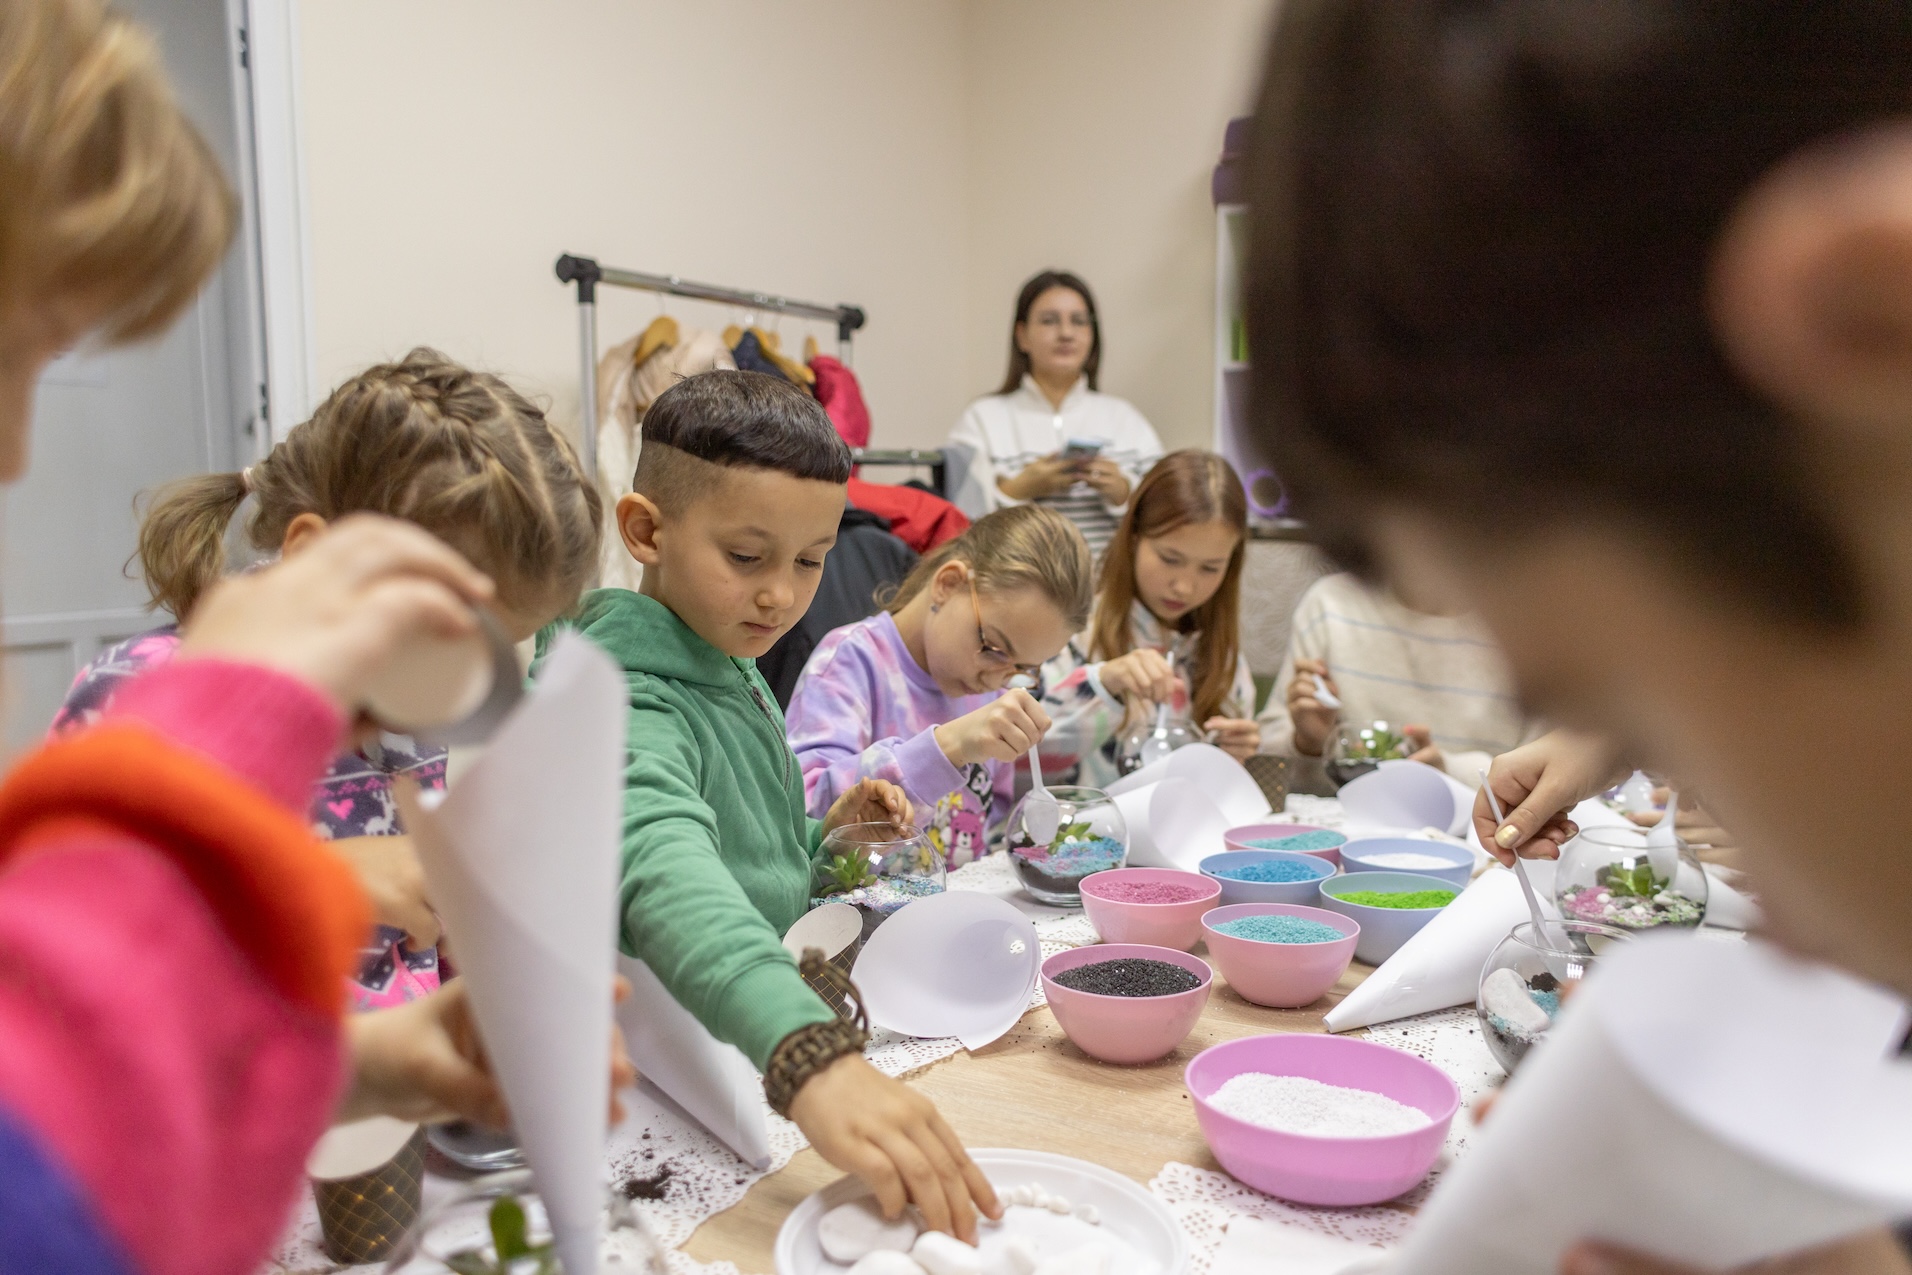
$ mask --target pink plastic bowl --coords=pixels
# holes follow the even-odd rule
[[[1088,918],[1105,943],[1143,944],[1189,951],[1202,937],[1201,917],[1216,906],[1222,891],[1220,882],[1197,873],[1155,868],[1122,868],[1096,873],[1082,880],[1080,895]],[[1197,898],[1173,903],[1140,903],[1110,897],[1103,892],[1121,883],[1178,885],[1199,889]]]
[[[1430,1063],[1403,1051],[1349,1037],[1308,1034],[1253,1036],[1212,1046],[1192,1059],[1184,1074],[1205,1139],[1224,1169],[1248,1186],[1284,1199],[1315,1206],[1355,1206],[1379,1203],[1397,1197],[1420,1182],[1437,1159],[1461,1097],[1451,1078]],[[1380,1137],[1328,1138],[1285,1133],[1246,1123],[1213,1108],[1206,1099],[1231,1077],[1248,1072],[1300,1076],[1335,1085],[1380,1093],[1426,1113],[1433,1123],[1415,1132]]]
[[[1212,971],[1204,961],[1181,951],[1148,944],[1102,944],[1063,951],[1043,961],[1041,978],[1048,1005],[1068,1038],[1087,1055],[1111,1063],[1136,1064],[1154,1061],[1173,1051],[1191,1032],[1207,1002],[1212,986]],[[1121,997],[1082,992],[1054,983],[1053,976],[1066,970],[1120,958],[1153,959],[1181,966],[1200,977],[1200,985],[1186,992],[1160,997]]]
[[[1209,954],[1229,985],[1244,998],[1261,1006],[1296,1008],[1312,1004],[1336,984],[1352,960],[1362,931],[1359,923],[1344,915],[1323,909],[1291,904],[1238,904],[1214,908],[1200,919]],[[1213,927],[1232,920],[1259,915],[1291,916],[1331,926],[1343,935],[1342,939],[1308,944],[1288,944],[1257,941],[1219,932]]]
[[[1224,834],[1226,849],[1237,851],[1264,850],[1270,847],[1251,845],[1253,841],[1285,837],[1317,832],[1327,832],[1341,838],[1341,842],[1330,848],[1294,852],[1311,854],[1339,866],[1341,862],[1340,845],[1346,842],[1346,837],[1337,831],[1316,826],[1288,823],[1258,823],[1230,828]]]

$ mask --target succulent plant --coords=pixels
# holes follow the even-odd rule
[[[534,1245],[529,1242],[526,1216],[522,1207],[514,1197],[506,1196],[494,1202],[489,1212],[493,1254],[489,1259],[481,1248],[465,1250],[444,1259],[446,1265],[457,1275],[557,1275],[559,1268],[554,1248],[551,1242]]]

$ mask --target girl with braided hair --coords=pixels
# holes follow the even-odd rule
[[[498,377],[471,371],[430,349],[416,349],[398,361],[373,367],[342,385],[262,461],[245,471],[187,478],[156,493],[141,526],[138,555],[154,608],[169,611],[177,622],[128,638],[82,669],[53,724],[56,736],[100,719],[127,680],[172,656],[180,641],[178,630],[204,592],[227,572],[227,541],[234,517],[250,505],[236,536],[266,562],[297,554],[347,513],[373,512],[415,523],[455,548],[496,582],[495,612],[512,639],[523,641],[574,604],[598,560],[599,498],[570,451],[537,408]],[[423,896],[423,878],[409,839],[399,833],[391,781],[404,774],[426,789],[445,784],[445,752],[400,736],[378,733],[336,759],[317,787],[310,809],[311,825],[356,867],[380,922],[351,988],[355,1009],[383,1008],[412,1000],[438,987],[438,921]]]

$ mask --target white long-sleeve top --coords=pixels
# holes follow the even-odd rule
[[[1540,734],[1541,726],[1522,712],[1503,653],[1480,625],[1470,618],[1433,616],[1413,611],[1348,574],[1331,574],[1312,584],[1296,606],[1287,658],[1261,715],[1264,752],[1297,756],[1286,699],[1298,659],[1326,662],[1342,703],[1338,716],[1344,724],[1383,720],[1397,726],[1426,725],[1450,775],[1472,786],[1478,785],[1478,770],[1492,758]],[[1304,766],[1320,766],[1319,759],[1303,759]]]
[[[948,480],[952,501],[973,519],[1019,502],[1001,492],[996,480],[1014,476],[1033,461],[1062,451],[1071,440],[1101,441],[1103,457],[1116,462],[1134,485],[1162,455],[1162,443],[1150,423],[1125,399],[1088,389],[1086,379],[1079,379],[1057,410],[1027,374],[1016,392],[982,397],[970,405],[948,439]],[[1098,558],[1110,540],[1125,506],[1108,504],[1086,483],[1077,483],[1067,492],[1038,500],[1072,520]]]

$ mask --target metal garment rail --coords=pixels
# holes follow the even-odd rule
[[[581,358],[581,405],[580,459],[586,474],[596,475],[597,391],[598,342],[595,308],[595,291],[599,284],[740,306],[748,309],[835,322],[840,348],[850,344],[854,332],[866,324],[866,312],[859,306],[805,302],[756,291],[729,288],[686,281],[674,275],[657,275],[608,267],[591,258],[565,254],[556,261],[555,272],[561,282],[575,285],[578,305]]]

